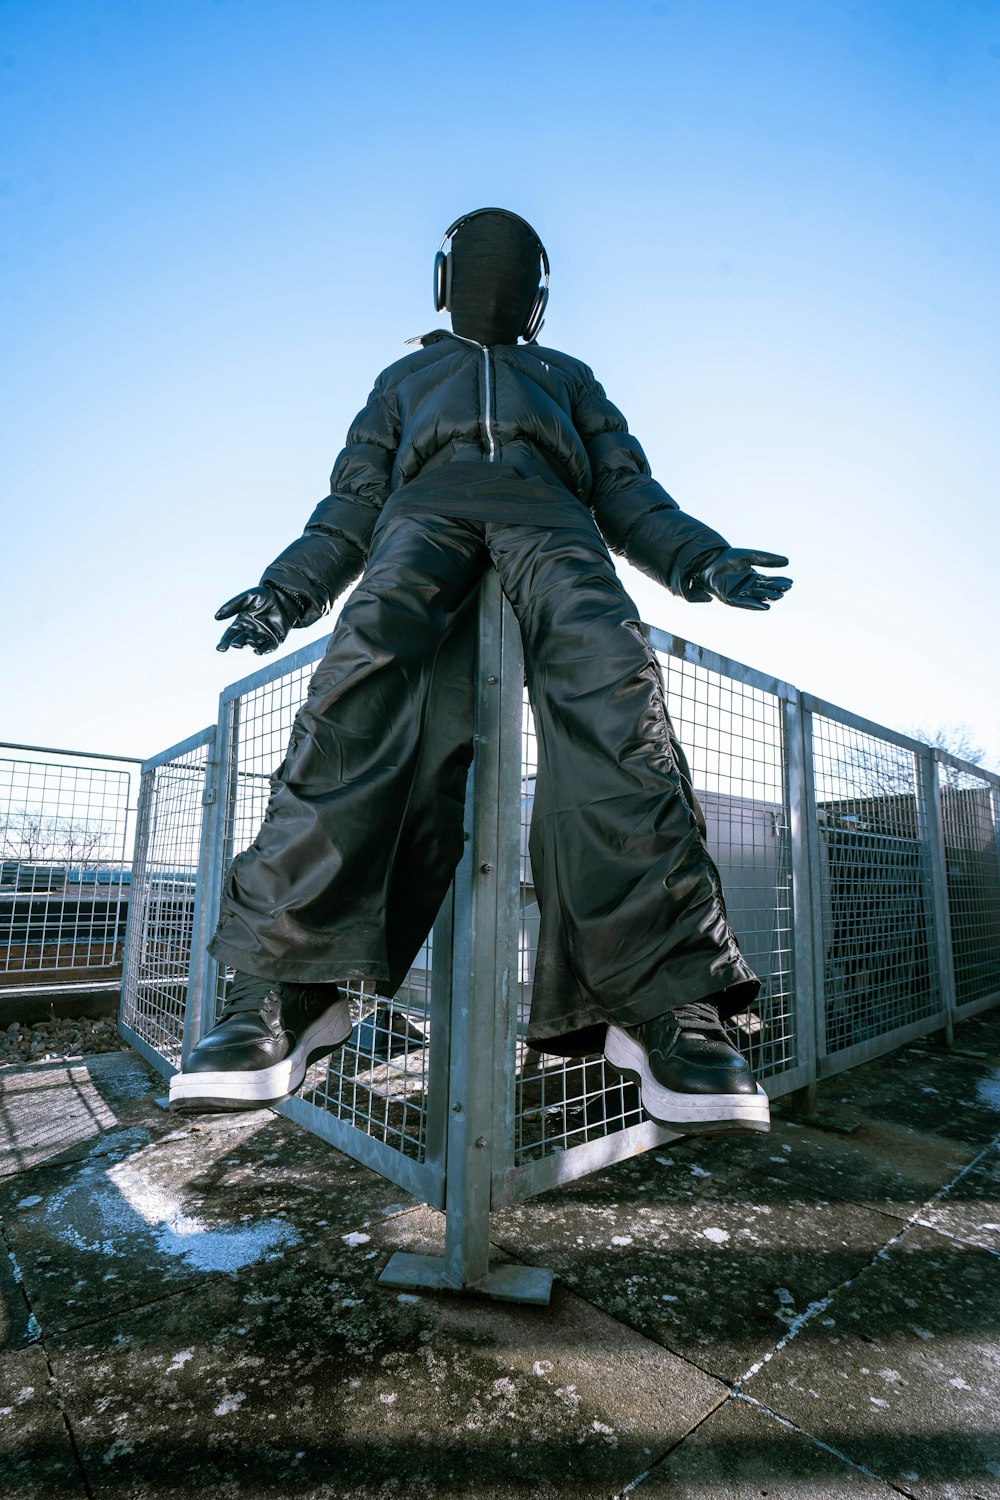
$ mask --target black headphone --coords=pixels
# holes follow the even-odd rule
[[[533,228],[521,217],[507,210],[492,208],[483,208],[462,216],[451,224],[444,236],[435,258],[434,269],[434,307],[438,312],[450,309],[452,266],[452,256],[450,249],[446,254],[444,247],[460,228],[472,219],[486,213],[500,213],[522,224],[530,233],[538,245],[543,280],[537,289],[533,303],[519,335],[527,342],[534,340],[541,328],[549,294],[549,263],[546,251]]]

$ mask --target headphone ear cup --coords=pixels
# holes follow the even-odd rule
[[[524,326],[521,337],[529,343],[537,334],[541,327],[548,299],[548,288],[540,287],[537,292],[535,299]]]
[[[448,302],[448,261],[450,257],[446,256],[443,250],[439,250],[435,256],[434,271],[434,306],[437,311],[442,311],[446,309]]]

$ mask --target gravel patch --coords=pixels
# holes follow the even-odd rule
[[[0,1067],[16,1064],[76,1059],[86,1056],[129,1049],[119,1036],[114,1018],[62,1018],[33,1022],[13,1022],[0,1032]]]

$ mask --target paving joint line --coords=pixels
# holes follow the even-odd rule
[[[81,1164],[87,1162],[105,1161],[109,1156],[119,1160],[118,1147],[114,1146],[107,1151],[97,1152],[88,1151],[79,1156],[74,1156],[57,1159],[48,1159],[37,1162],[28,1163],[12,1172],[0,1177],[0,1185],[13,1182],[17,1177],[43,1171],[54,1172],[62,1168]],[[147,1141],[143,1145],[153,1145],[155,1141]]]
[[[94,1500],[78,1443],[61,1391],[59,1381],[43,1336],[38,1341],[49,1375],[49,1394],[59,1413],[79,1472],[79,1476],[86,1500]]]
[[[117,1308],[101,1316],[68,1323],[59,1327],[56,1331],[66,1333],[99,1326],[110,1319],[137,1312],[177,1297],[189,1295],[224,1279],[235,1280],[234,1273],[222,1271],[210,1274],[198,1280],[186,1283],[174,1289],[123,1308]],[[15,1273],[27,1304],[28,1299],[20,1269],[12,1251],[7,1249],[15,1269]],[[33,1325],[38,1331],[32,1342],[40,1342],[44,1336],[29,1304],[29,1315]],[[416,1205],[391,1216],[393,1220],[415,1211],[422,1205]],[[386,1218],[377,1221],[381,1223],[390,1221]]]
[[[633,1493],[676,1451],[716,1413],[734,1397],[730,1389],[715,1405],[692,1425],[682,1437],[665,1449],[661,1455],[651,1462],[648,1468],[611,1496],[609,1500],[621,1500]]]
[[[637,1491],[641,1485],[654,1475],[655,1471],[716,1413],[731,1402],[740,1402],[757,1409],[817,1447],[834,1456],[849,1467],[909,1500],[914,1500],[913,1493],[881,1475],[876,1473],[835,1447],[827,1443],[766,1404],[733,1388],[723,1399],[690,1428],[678,1442],[672,1445],[645,1470],[612,1496],[609,1500],[621,1500]]]
[[[876,1205],[860,1202],[857,1198],[831,1191],[827,1196],[835,1201],[850,1203],[860,1207],[866,1207],[885,1214],[885,1210]],[[974,1161],[979,1160],[984,1151],[997,1147],[1000,1142],[1000,1136],[996,1136],[983,1147],[971,1142],[967,1143],[978,1151]],[[748,1163],[745,1170],[750,1174],[759,1176],[765,1180],[771,1180],[763,1165]],[[818,1128],[811,1125],[807,1118],[801,1119],[786,1117],[784,1122],[800,1128]],[[922,1203],[921,1208],[926,1207],[927,1203],[935,1201],[936,1195]],[[886,1217],[899,1217],[887,1213]],[[933,1131],[926,1134],[933,1136]],[[849,1136],[843,1138],[849,1141]]]
[[[86,1500],[93,1500],[82,1458],[72,1426],[63,1401],[58,1378],[47,1347],[44,1333],[34,1312],[25,1279],[19,1263],[7,1236],[5,1226],[0,1222],[0,1236],[12,1266],[16,1282],[28,1314],[28,1331],[31,1336],[25,1347],[36,1346],[43,1357],[48,1375],[46,1396],[53,1402],[65,1430]]]
[[[66,1324],[50,1330],[57,1333],[74,1333],[84,1329],[96,1327],[112,1319],[118,1319],[180,1296],[189,1295],[227,1276],[234,1280],[233,1273],[221,1272],[206,1277],[198,1281],[187,1283],[173,1290],[139,1303],[131,1304],[126,1307],[119,1307],[101,1316]],[[39,1327],[39,1341],[45,1336]]]
[[[963,1245],[997,1259],[1000,1259],[1000,1250],[996,1250],[989,1246],[976,1245],[962,1236],[919,1218],[914,1222],[919,1226],[959,1244]]]
[[[40,1343],[42,1338],[42,1330],[35,1315],[28,1292],[27,1285],[15,1252],[7,1235],[5,1225],[0,1220],[0,1237],[13,1270],[15,1282],[21,1294],[27,1313],[29,1338],[28,1343]]]
[[[934,1194],[923,1202],[903,1223],[897,1233],[891,1236],[858,1271],[835,1286],[823,1297],[811,1303],[790,1325],[788,1330],[774,1347],[733,1383],[733,1394],[743,1395],[741,1387],[796,1338],[803,1328],[829,1307],[836,1296],[851,1286],[871,1269],[878,1261],[886,1259],[890,1250],[916,1225],[921,1223],[919,1216],[929,1205],[937,1203],[948,1193],[994,1149],[995,1141],[991,1142]]]
[[[757,1399],[735,1391],[731,1399],[755,1407],[802,1437],[846,1463],[851,1468],[876,1481],[884,1484],[892,1490],[913,1500],[913,1492],[902,1488],[897,1484],[863,1465],[832,1445],[825,1442],[790,1419]]]

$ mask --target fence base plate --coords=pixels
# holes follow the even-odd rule
[[[494,1265],[482,1281],[457,1287],[445,1278],[445,1262],[443,1257],[403,1252],[395,1252],[378,1279],[380,1285],[407,1289],[445,1291],[454,1293],[481,1296],[497,1300],[538,1305],[548,1305],[555,1273],[547,1269],[504,1263]]]

